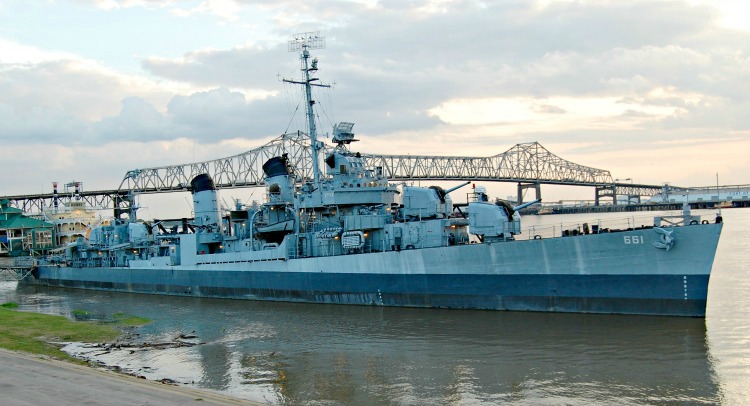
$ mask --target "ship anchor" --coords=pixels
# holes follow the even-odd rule
[[[663,228],[655,227],[653,230],[660,234],[660,240],[656,241],[652,243],[654,247],[668,251],[673,247],[674,243],[674,235],[673,237],[674,230],[667,230]]]

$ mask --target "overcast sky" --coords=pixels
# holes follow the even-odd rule
[[[51,181],[82,181],[86,190],[117,188],[127,170],[206,160],[242,153],[302,124],[299,91],[278,78],[299,79],[299,56],[288,52],[287,42],[295,32],[320,31],[326,38],[326,49],[316,50],[322,81],[335,84],[333,90],[318,93],[320,129],[327,133],[335,122],[352,121],[360,142],[355,147],[375,153],[491,156],[522,142],[538,141],[555,154],[580,164],[610,170],[614,178],[630,178],[638,184],[715,185],[717,172],[722,184],[750,184],[750,6],[741,1],[521,1],[421,0],[351,1],[226,0],[212,1],[120,0],[3,1],[0,5],[0,151],[4,174],[0,179],[0,195],[51,192]]]

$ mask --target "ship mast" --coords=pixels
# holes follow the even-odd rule
[[[303,73],[303,81],[298,81],[283,79],[284,82],[303,85],[305,88],[305,93],[307,105],[307,118],[312,155],[313,175],[313,183],[316,190],[319,186],[320,172],[318,161],[319,150],[322,146],[317,140],[316,128],[313,107],[315,102],[312,98],[311,90],[312,86],[325,87],[331,86],[312,82],[319,80],[318,78],[312,77],[317,71],[317,58],[313,58],[312,61],[309,61],[310,56],[309,49],[320,49],[325,48],[325,38],[321,36],[319,32],[307,32],[294,35],[292,40],[289,41],[289,52],[296,52],[300,51],[301,69]]]

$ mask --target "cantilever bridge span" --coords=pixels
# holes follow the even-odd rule
[[[551,153],[537,142],[518,144],[503,153],[488,157],[392,155],[362,154],[369,166],[382,168],[384,175],[393,181],[424,180],[472,180],[592,186],[611,186],[614,182],[609,171],[585,166],[565,160]],[[121,183],[120,189],[149,193],[185,190],[191,179],[198,174],[207,173],[213,178],[218,187],[224,188],[258,186],[263,184],[262,164],[268,159],[286,152],[298,178],[312,179],[312,162],[309,142],[303,133],[284,134],[261,147],[234,156],[204,162],[133,170],[128,172]],[[659,187],[646,185],[650,189]]]
[[[661,186],[618,183],[613,179],[609,171],[585,166],[565,160],[550,152],[537,142],[517,144],[504,152],[488,157],[395,155],[363,154],[368,166],[381,168],[384,175],[392,181],[433,180],[438,181],[461,180],[518,183],[518,200],[522,199],[524,188],[535,188],[537,198],[541,196],[540,185],[545,184],[584,186],[595,187],[595,201],[602,197],[612,197],[616,204],[615,195],[650,196],[661,191]],[[218,188],[222,189],[263,186],[262,164],[271,158],[287,152],[289,161],[299,179],[312,179],[312,157],[309,139],[305,133],[297,132],[282,135],[260,147],[237,155],[203,162],[131,170],[126,173],[117,190],[89,191],[82,193],[80,197],[87,202],[100,207],[113,207],[118,211],[127,211],[134,195],[186,191],[192,179],[198,174],[207,173],[213,178]],[[65,203],[66,196],[54,196],[50,193],[30,196],[5,196],[13,205],[27,211],[40,211],[46,207],[52,207],[52,201],[56,198]],[[323,145],[324,151],[330,151],[333,147]]]
[[[518,183],[520,201],[523,189],[531,187],[536,189],[536,195],[540,198],[540,184],[587,186],[596,187],[596,198],[619,195],[640,196],[650,196],[660,191],[662,186],[652,185],[637,185],[629,183],[616,183],[609,171],[585,166],[565,160],[550,152],[536,141],[516,145],[504,152],[488,157],[396,155],[363,154],[368,166],[381,168],[385,176],[392,181],[431,180],[441,181],[452,180],[462,180]],[[140,193],[153,193],[186,190],[191,179],[198,174],[209,173],[219,188],[253,187],[263,185],[262,164],[271,158],[286,152],[298,178],[312,179],[312,163],[309,139],[306,134],[298,132],[282,135],[263,146],[235,156],[197,163],[131,170],[127,173],[120,185],[120,190],[128,190]],[[324,150],[331,150],[331,146],[324,146]]]

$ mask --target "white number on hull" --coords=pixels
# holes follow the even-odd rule
[[[635,236],[623,236],[625,245],[626,244],[644,244],[644,240],[643,236],[639,236],[637,235]]]

